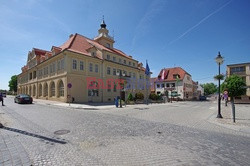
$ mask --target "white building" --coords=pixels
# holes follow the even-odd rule
[[[155,78],[154,83],[155,94],[165,94],[167,91],[169,95],[169,96],[174,93],[179,95],[179,98],[185,100],[189,100],[193,99],[193,97],[194,91],[192,78],[190,74],[180,67],[176,67],[172,68],[165,68],[161,70],[157,78]]]

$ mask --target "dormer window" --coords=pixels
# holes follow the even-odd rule
[[[178,74],[174,74],[173,77],[175,79],[180,78],[180,75]]]
[[[92,52],[92,56],[95,56],[95,52]]]
[[[109,48],[110,48],[110,44],[108,43],[106,43],[106,47]]]

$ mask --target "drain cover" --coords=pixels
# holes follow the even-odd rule
[[[70,132],[70,130],[57,130],[59,131],[55,131],[54,134],[58,135],[62,135],[66,134]]]

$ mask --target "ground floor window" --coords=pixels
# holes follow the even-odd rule
[[[55,96],[55,83],[53,81],[51,84],[50,92],[51,90],[51,96],[50,94],[51,97]]]
[[[45,83],[44,88],[44,97],[48,96],[48,87],[47,83]]]
[[[59,86],[59,96],[62,97],[64,96],[64,85],[62,81],[60,81]]]

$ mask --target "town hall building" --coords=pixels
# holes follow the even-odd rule
[[[129,93],[134,94],[141,91],[145,96],[150,93],[150,89],[144,88],[144,86],[130,86],[126,88],[127,79],[142,80],[149,79],[145,74],[145,69],[142,64],[132,57],[119,50],[114,47],[114,38],[110,36],[104,20],[103,20],[98,31],[98,36],[93,39],[91,39],[79,34],[72,34],[66,42],[60,46],[52,46],[50,51],[34,48],[28,53],[27,64],[22,68],[22,72],[18,76],[18,93],[23,93],[28,94],[35,98],[48,100],[52,100],[66,102],[73,100],[76,102],[111,102],[117,96],[121,96],[124,100]],[[146,85],[146,81],[143,81],[143,85]],[[118,80],[124,80],[119,82]]]

